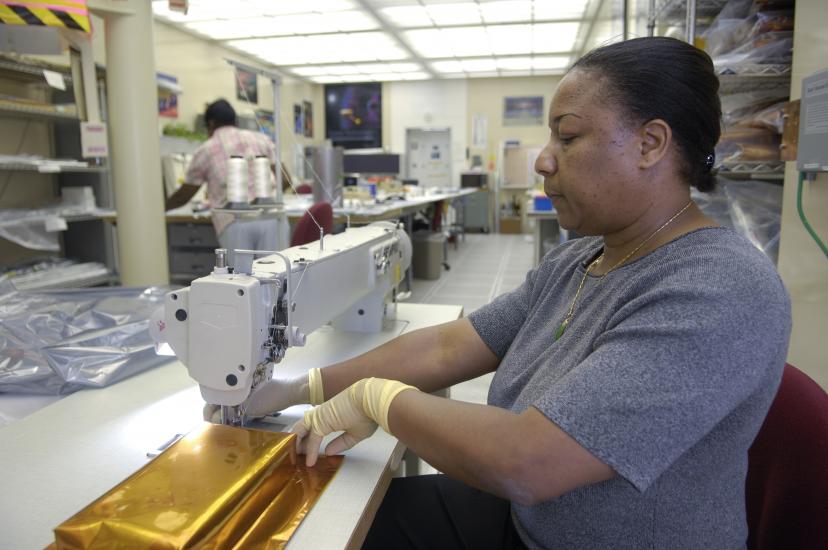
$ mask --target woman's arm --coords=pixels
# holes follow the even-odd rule
[[[532,505],[561,495],[578,487],[606,480],[615,476],[615,472],[532,406],[519,415],[500,408],[449,400],[414,391],[403,391],[392,401],[388,415],[391,432],[415,453],[441,472],[485,491],[524,505]]]
[[[397,380],[416,387],[425,392],[432,392],[495,370],[500,359],[485,345],[467,318],[454,321],[418,330],[401,336],[360,356],[327,367],[321,370],[325,399],[332,397],[360,379],[373,377]]]

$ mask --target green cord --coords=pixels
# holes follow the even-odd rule
[[[811,236],[828,259],[828,249],[816,233],[808,221],[805,215],[802,204],[802,195],[803,185],[805,178],[805,173],[800,171],[799,175],[797,193],[797,207],[800,218],[804,226]]]

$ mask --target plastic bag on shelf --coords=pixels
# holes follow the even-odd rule
[[[734,126],[741,127],[747,127],[764,128],[775,132],[781,135],[783,131],[784,123],[784,109],[788,102],[786,101],[780,101],[770,106],[743,117],[741,119],[734,121]]]
[[[60,251],[59,234],[56,229],[62,226],[61,219],[54,211],[43,209],[31,210],[8,209],[10,210],[0,210],[0,238],[8,240],[28,249],[55,252]]]
[[[166,290],[158,287],[140,288],[113,288],[39,292],[20,292],[3,276],[0,280],[0,392],[59,395],[68,394],[83,388],[103,387],[168,361],[170,357],[156,355],[154,343],[148,331],[151,314],[162,305]]]
[[[745,19],[729,19],[717,18],[701,36],[703,46],[705,51],[712,57],[731,51],[741,44],[745,42],[751,29],[751,22]]]
[[[729,127],[737,124],[741,121],[754,115],[774,105],[787,100],[789,93],[789,85],[786,81],[781,86],[721,96],[722,118],[724,126]]]
[[[779,185],[762,181],[748,180],[742,181],[719,178],[716,191],[706,194],[693,191],[693,198],[705,214],[724,226],[731,227],[744,236],[776,263],[778,256],[783,188]]]
[[[723,132],[714,152],[717,159],[722,162],[771,162],[780,160],[780,150],[781,136],[774,131],[764,128],[742,127],[732,127]]]
[[[731,67],[743,64],[790,64],[792,59],[793,37],[793,32],[768,32],[752,38],[745,43],[733,50],[725,54],[719,55],[713,58],[714,65],[718,67]]]

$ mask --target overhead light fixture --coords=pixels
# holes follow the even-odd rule
[[[574,50],[580,23],[575,22],[567,22],[563,23],[542,23],[532,25],[531,37],[532,39],[532,53],[546,53],[569,52]]]
[[[393,6],[379,9],[380,15],[388,19],[390,23],[400,28],[427,27],[433,26],[433,22],[429,14],[423,6]]]
[[[447,61],[436,61],[431,63],[431,67],[436,71],[442,73],[457,73],[463,71],[463,67],[460,61],[449,60]]]
[[[488,59],[481,59],[461,60],[461,64],[465,72],[489,72],[497,70],[497,66],[495,61],[492,57]]]
[[[532,58],[532,69],[564,69],[568,67],[570,60],[570,56],[566,55],[567,56],[536,56]]]
[[[523,24],[521,25],[510,25],[490,26],[486,27],[488,38],[491,44],[491,50],[496,55],[523,54],[528,54],[532,52],[532,25]]]
[[[400,60],[408,58],[408,54],[387,34],[380,32],[364,32],[317,35],[307,35],[299,37],[285,37],[227,41],[228,45],[258,56],[273,64],[285,66],[311,64],[329,64],[345,62]]]
[[[584,17],[586,8],[589,0],[568,0],[565,2],[555,2],[547,0],[534,0],[533,5],[534,21],[552,20],[581,19]]]
[[[436,25],[444,26],[449,25],[472,25],[481,23],[481,18],[479,9],[477,4],[469,2],[462,3],[432,4],[426,6],[426,10]]]
[[[532,4],[531,0],[509,0],[507,1],[497,1],[481,3],[479,6],[482,17],[484,23],[498,23],[522,21],[532,21]]]
[[[507,70],[528,70],[532,68],[532,57],[508,57],[498,59],[496,63],[498,69]]]

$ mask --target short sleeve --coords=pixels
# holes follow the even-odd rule
[[[207,147],[202,146],[195,152],[187,169],[185,177],[185,182],[189,184],[199,185],[207,181],[207,173],[209,165],[209,153]]]
[[[489,303],[469,314],[468,318],[471,323],[481,338],[497,357],[503,358],[511,344],[526,321],[531,305],[534,283],[537,276],[537,268],[529,271],[523,283],[517,288],[499,296]]]
[[[651,483],[763,384],[778,384],[785,358],[790,327],[790,303],[779,278],[770,268],[755,278],[737,270],[714,281],[696,282],[699,278],[682,276],[680,272],[624,304],[611,316],[606,329],[595,342],[590,354],[533,403],[537,409],[642,492]]]

